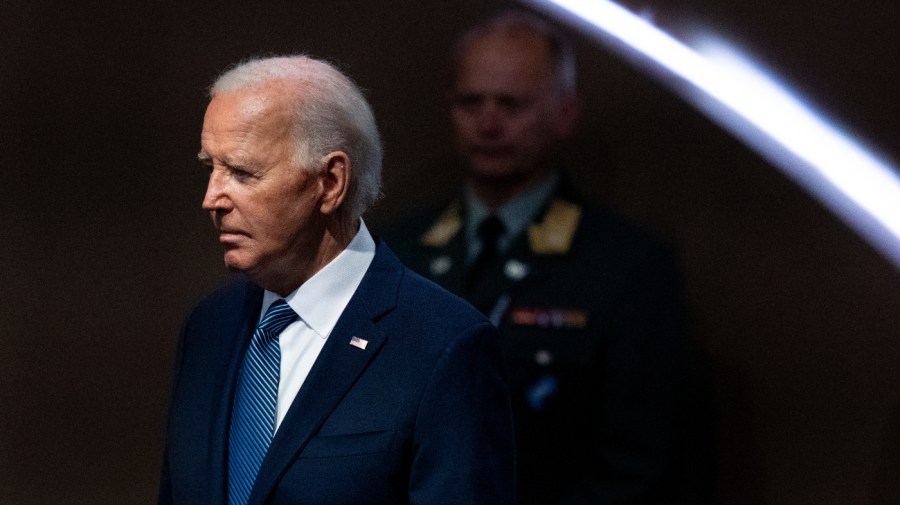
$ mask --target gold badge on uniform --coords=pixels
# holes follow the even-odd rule
[[[528,230],[529,242],[532,252],[543,255],[556,254],[564,254],[568,252],[579,223],[581,215],[581,206],[562,200],[556,200],[552,204],[541,223],[531,225]]]
[[[459,202],[453,203],[423,235],[421,239],[422,244],[431,247],[444,247],[458,232],[462,226],[462,222]]]

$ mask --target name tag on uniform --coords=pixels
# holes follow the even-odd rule
[[[531,326],[543,328],[566,329],[583,329],[587,327],[588,319],[588,312],[584,310],[547,307],[512,307],[509,312],[509,320],[512,324],[524,326]]]

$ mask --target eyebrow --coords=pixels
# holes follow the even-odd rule
[[[251,160],[233,159],[231,160],[221,160],[221,163],[227,167],[246,169],[259,169],[260,165],[258,162]],[[202,149],[197,153],[197,158],[200,163],[211,165],[213,162],[213,157]]]

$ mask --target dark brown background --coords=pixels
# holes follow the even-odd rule
[[[205,102],[203,88],[225,66],[249,55],[303,51],[333,59],[369,90],[386,142],[386,197],[369,218],[374,225],[446,190],[457,177],[440,162],[449,152],[442,90],[446,50],[455,32],[508,1],[232,2],[182,2],[179,7],[153,2],[44,2],[5,0],[0,6],[0,358],[0,504],[146,504],[154,501],[171,359],[179,323],[191,304],[225,278],[219,248],[200,205],[205,173],[194,161]],[[719,487],[723,504],[897,503],[900,467],[900,274],[781,174],[658,85],[586,38],[578,37],[586,113],[576,157],[585,167],[575,177],[589,193],[601,197],[672,242],[682,254],[697,340],[712,364],[719,405]],[[653,8],[658,24],[678,34],[704,24],[737,41],[839,121],[890,158],[900,160],[900,69],[900,4],[881,0],[679,0],[630,2],[635,9]]]

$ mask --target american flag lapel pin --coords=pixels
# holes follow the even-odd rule
[[[350,345],[365,350],[368,344],[368,340],[362,339],[356,336],[353,336],[350,340]]]

